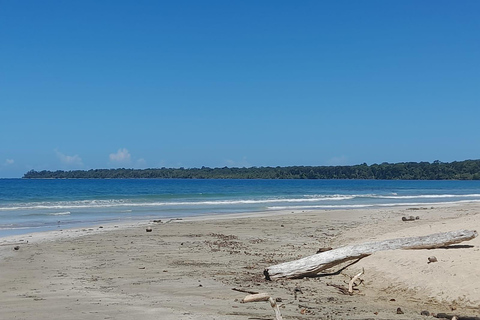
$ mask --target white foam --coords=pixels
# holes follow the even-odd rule
[[[66,215],[70,215],[71,213],[70,211],[66,211],[64,212],[60,212],[50,213],[47,215],[59,216]]]
[[[401,203],[392,203],[370,204],[361,204],[329,205],[317,205],[295,206],[273,206],[266,208],[269,210],[282,210],[317,209],[337,209],[360,208],[385,207],[413,206],[422,206],[445,205],[452,205],[464,203],[473,203],[480,202],[480,200],[458,200],[460,201],[437,202],[429,202]]]
[[[201,201],[197,200],[187,201],[170,201],[162,202],[158,201],[150,202],[133,202],[125,200],[93,200],[73,201],[43,202],[31,203],[23,205],[16,205],[0,207],[0,211],[31,210],[66,210],[54,214],[62,215],[67,213],[69,209],[113,208],[130,207],[166,207],[189,206],[217,206],[240,205],[249,205],[276,203],[301,203],[331,201],[353,200],[357,198],[386,199],[396,200],[415,199],[423,199],[474,198],[480,198],[480,194],[465,194],[461,195],[449,194],[413,195],[406,195],[400,196],[393,193],[388,195],[370,194],[362,194],[344,195],[340,194],[328,195],[307,195],[297,198],[279,198],[251,199],[213,200]]]

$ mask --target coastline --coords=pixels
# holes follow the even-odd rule
[[[143,221],[154,219],[182,218],[197,216],[252,212],[279,211],[284,210],[288,211],[362,209],[413,206],[432,206],[440,204],[480,201],[480,181],[379,181],[357,180],[175,180],[143,179],[121,180],[37,180],[14,180],[0,185],[3,192],[0,201],[0,238],[18,234],[75,228],[89,228],[96,225]]]
[[[246,295],[231,288],[270,293],[282,300],[284,319],[306,318],[317,319],[425,319],[419,314],[423,310],[478,316],[480,305],[480,270],[476,267],[480,261],[480,241],[478,237],[452,249],[418,250],[399,250],[374,253],[339,274],[312,279],[264,281],[263,269],[274,264],[314,254],[319,247],[338,247],[350,244],[408,236],[417,236],[462,229],[480,230],[480,203],[464,203],[452,205],[439,204],[431,207],[401,207],[368,209],[296,211],[202,216],[157,223],[149,221],[101,226],[8,237],[0,240],[0,261],[0,285],[3,289],[0,293],[6,318],[39,319],[55,313],[57,319],[79,319],[87,316],[91,319],[128,319],[140,315],[145,319],[229,319],[272,318],[272,311],[266,303],[242,304],[238,302]],[[364,282],[354,296],[344,296],[326,283],[341,285],[364,267]],[[401,222],[401,216],[420,216],[419,221]],[[427,258],[434,255],[439,259],[437,263],[427,264]],[[295,299],[293,290],[300,286],[302,293]],[[13,243],[22,243],[18,251],[12,249]],[[394,313],[399,306],[405,314]],[[153,232],[144,231],[148,225]]]

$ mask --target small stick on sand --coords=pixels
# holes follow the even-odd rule
[[[247,290],[239,288],[232,288],[232,290],[245,293],[252,294],[257,294],[260,292],[255,291]]]
[[[349,295],[351,294],[349,293],[347,288],[341,285],[334,284],[330,283],[325,284],[328,286],[331,286],[339,290],[342,294]]]
[[[351,279],[349,283],[349,287],[348,291],[350,294],[351,296],[353,293],[353,289],[354,283],[363,273],[364,275],[364,268],[362,268],[362,271],[356,275]]]
[[[275,300],[269,294],[265,293],[260,293],[256,294],[252,294],[245,297],[242,301],[243,303],[254,302],[265,301],[269,301],[271,306],[275,312],[275,316],[276,320],[283,320],[283,319],[278,306]]]

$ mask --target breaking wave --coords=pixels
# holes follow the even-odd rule
[[[120,208],[126,213],[132,210],[127,208],[145,207],[179,207],[238,206],[244,205],[251,206],[264,206],[279,204],[279,206],[272,206],[266,208],[290,208],[290,206],[280,206],[280,204],[299,204],[291,206],[298,208],[311,208],[324,207],[323,203],[328,203],[328,207],[335,208],[351,207],[352,208],[386,205],[390,206],[395,205],[418,205],[427,204],[432,201],[436,202],[443,202],[442,199],[457,199],[453,202],[480,200],[480,194],[434,194],[412,195],[399,195],[393,193],[389,194],[356,194],[350,195],[346,194],[322,195],[305,195],[298,197],[277,197],[250,199],[227,199],[223,200],[215,199],[209,200],[201,199],[193,199],[189,201],[165,201],[138,199],[132,200],[118,199],[44,202],[19,203],[1,206],[0,211],[31,210],[57,210],[60,212],[49,212],[43,214],[54,215],[71,215],[70,209]],[[403,200],[414,200],[416,199],[421,201],[409,204],[404,203]],[[340,203],[337,206],[331,202]],[[304,205],[309,203],[313,205]]]

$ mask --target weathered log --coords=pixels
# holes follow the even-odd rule
[[[355,259],[359,259],[368,256],[377,251],[393,250],[398,249],[431,249],[448,246],[454,244],[473,239],[478,235],[476,231],[463,230],[434,234],[426,236],[393,239],[375,242],[346,246],[317,254],[300,259],[271,266],[265,269],[264,274],[267,280],[283,278],[292,278],[315,277],[322,271],[344,262]]]

